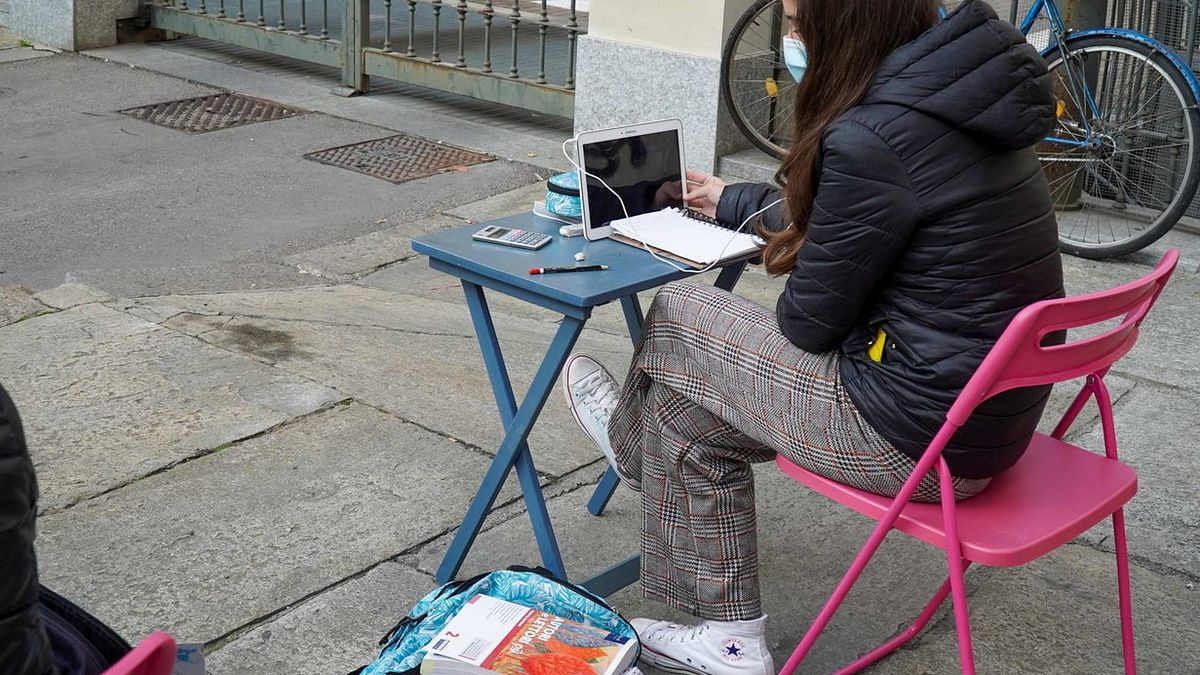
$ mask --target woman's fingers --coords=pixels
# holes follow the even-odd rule
[[[689,182],[700,184],[704,184],[713,177],[700,171],[688,169],[686,173],[686,177]]]

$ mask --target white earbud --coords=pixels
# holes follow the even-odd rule
[[[581,262],[586,260],[587,256],[584,252],[580,251],[574,255],[574,259]]]

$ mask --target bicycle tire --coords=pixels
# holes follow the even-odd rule
[[[1088,225],[1084,224],[1084,237],[1076,235],[1078,217],[1070,214],[1082,212],[1082,208],[1076,211],[1059,210],[1059,236],[1061,249],[1068,254],[1091,259],[1101,259],[1124,256],[1142,249],[1158,240],[1174,227],[1190,207],[1200,184],[1200,165],[1197,161],[1197,145],[1200,140],[1200,111],[1188,80],[1173,62],[1159,50],[1136,40],[1118,36],[1094,34],[1067,38],[1066,49],[1069,54],[1124,54],[1143,59],[1141,77],[1149,64],[1170,87],[1161,86],[1149,100],[1157,98],[1161,92],[1168,92],[1180,109],[1181,127],[1186,145],[1184,158],[1176,163],[1185,171],[1169,204],[1137,233],[1128,225],[1128,236],[1118,238],[1110,219],[1108,226],[1114,241],[1085,241]],[[1133,214],[1141,204],[1129,207],[1130,186],[1140,185],[1138,178],[1130,178],[1117,169],[1110,167],[1112,177],[1104,191],[1110,193],[1115,191],[1121,196],[1091,201],[1112,201],[1109,213],[1124,211]],[[1055,45],[1043,54],[1052,75],[1066,64],[1062,55],[1062,45]],[[1050,180],[1049,155],[1039,147],[1039,156]],[[1108,151],[1115,157],[1119,151],[1130,157],[1134,151],[1121,151],[1116,139]],[[1079,172],[1087,169],[1088,161],[1070,160],[1081,162],[1071,181],[1079,180]],[[1159,170],[1146,166],[1140,171],[1151,179]],[[1094,101],[1104,100],[1105,91],[1092,92]],[[1091,173],[1097,187],[1103,180],[1094,168]],[[1101,119],[1090,121],[1099,129],[1110,122]],[[1148,194],[1162,188],[1141,186],[1140,190]],[[1136,114],[1147,109],[1148,101],[1141,101]],[[1087,152],[1100,154],[1105,148],[1098,148]],[[1125,215],[1127,222],[1133,223],[1133,215]],[[1103,221],[1097,220],[1097,230],[1101,229]],[[1135,127],[1133,132],[1141,131],[1144,127]],[[1064,128],[1060,119],[1059,132]],[[1098,134],[1114,138],[1113,134]]]
[[[762,134],[750,119],[739,100],[734,84],[736,80],[734,70],[737,63],[738,49],[744,35],[752,26],[762,11],[770,5],[782,5],[781,0],[756,0],[742,15],[732,30],[722,50],[721,81],[722,97],[735,125],[743,135],[762,151],[776,158],[782,158],[787,151],[787,147],[773,141]]]

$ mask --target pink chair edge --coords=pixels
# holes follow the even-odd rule
[[[167,632],[155,632],[144,639],[131,651],[109,669],[103,675],[171,675],[176,659],[177,646],[175,640]]]
[[[936,468],[941,485],[948,577],[913,623],[881,645],[837,672],[855,673],[885,657],[920,633],[947,596],[952,594],[962,673],[974,675],[975,669],[964,574],[971,561],[963,557],[957,530],[957,515],[949,467],[940,454],[959,427],[982,402],[1003,391],[1032,384],[1065,381],[1086,375],[1086,383],[1050,436],[1061,440],[1091,396],[1097,397],[1108,460],[1118,461],[1110,395],[1103,381],[1110,366],[1126,354],[1135,343],[1140,325],[1162,292],[1179,262],[1179,250],[1168,250],[1151,273],[1117,287],[1073,297],[1036,303],[1020,311],[984,360],[950,410],[946,420],[890,506],[783,667],[779,675],[792,675],[807,655],[895,523],[925,474]],[[1020,363],[1027,372],[1022,378],[1000,379],[1012,360],[1047,350],[1039,345],[1048,332],[1097,323],[1122,315],[1123,319],[1116,328],[1067,344],[1082,346],[1080,360],[1063,362],[1039,377],[1034,364]],[[1129,675],[1136,673],[1132,627],[1132,608],[1123,506],[1112,512],[1125,671]],[[1037,320],[1044,312],[1058,323],[1040,326]],[[1033,352],[1021,352],[1022,341],[1034,338]],[[1070,310],[1082,306],[1096,313],[1087,315]],[[1050,348],[1061,354],[1066,349]]]

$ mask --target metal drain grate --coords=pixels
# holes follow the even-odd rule
[[[412,136],[402,134],[381,139],[327,149],[306,154],[305,158],[322,163],[347,169],[398,184],[407,181],[447,172],[465,170],[471,166],[492,161],[495,157],[470,151]]]
[[[123,114],[162,126],[194,133],[208,132],[247,124],[288,118],[303,114],[303,110],[286,107],[278,103],[231,93],[213,95],[166,102],[122,110]]]

